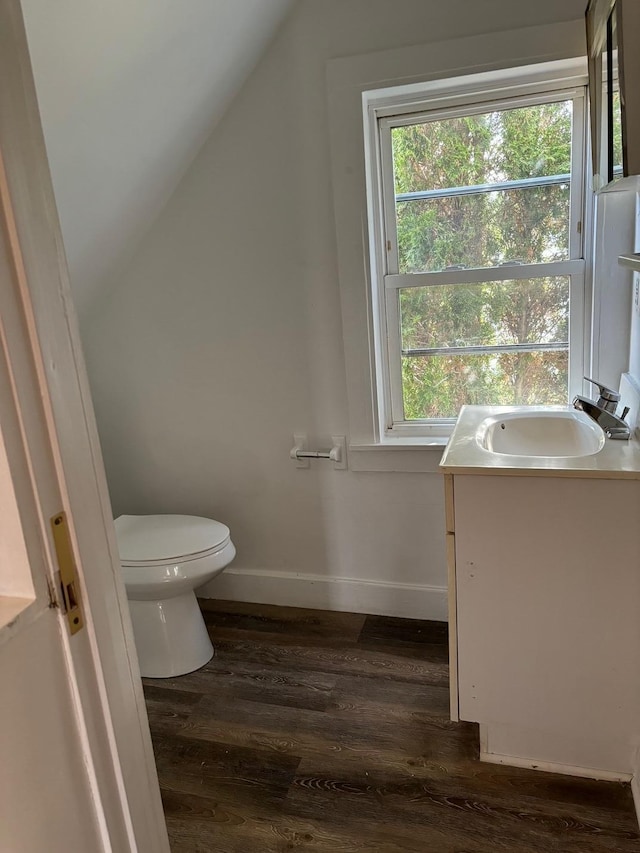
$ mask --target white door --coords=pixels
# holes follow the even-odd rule
[[[67,278],[66,266],[37,108],[19,0],[0,0],[0,849],[5,853],[97,853],[101,851],[163,853],[169,850],[125,594],[121,579],[107,490]]]

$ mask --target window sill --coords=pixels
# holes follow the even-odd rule
[[[449,436],[417,437],[406,437],[391,439],[383,442],[354,444],[349,446],[349,451],[361,452],[395,450],[409,450],[431,448],[437,449],[445,447],[449,440]]]
[[[445,435],[435,437],[406,437],[380,443],[360,443],[349,446],[349,466],[352,471],[374,472],[424,473],[438,474],[440,459],[448,440]]]

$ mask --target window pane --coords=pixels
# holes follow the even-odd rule
[[[401,326],[403,393],[405,420],[456,417],[462,404],[503,405],[566,404],[568,395],[568,346],[569,278],[559,277],[401,289],[399,294]],[[521,347],[517,350],[482,353],[456,353],[455,347]]]
[[[392,139],[400,272],[432,271],[459,264],[471,267],[493,265],[516,259],[528,263],[566,258],[568,254],[569,228],[569,177],[571,161],[572,102],[565,101],[392,128]],[[524,188],[508,189],[508,182],[528,181]]]
[[[568,259],[568,252],[570,198],[569,181],[560,184],[495,192],[400,202],[396,206],[399,258],[399,272],[406,273],[441,270],[454,265],[469,268],[495,266],[505,262],[540,263]]]
[[[623,173],[622,128],[622,117],[619,82],[616,72],[619,67],[620,54],[618,40],[618,14],[615,6],[610,15],[611,31],[611,42],[608,34],[602,57],[602,74],[603,84],[602,103],[605,107],[607,115],[605,126],[607,130],[607,148],[610,143],[613,149],[611,163],[609,163],[609,154],[607,150],[607,167],[605,177],[609,180],[621,177]],[[611,82],[612,108],[612,116],[609,115],[608,101],[609,91],[609,57],[611,58],[613,78]],[[609,119],[612,119],[612,124],[609,128]]]
[[[569,280],[567,276],[552,277],[476,284],[443,285],[427,287],[405,288],[400,290],[401,339],[403,351],[428,348],[507,345],[568,342]]]
[[[619,89],[613,93],[613,128],[612,132],[613,140],[613,169],[615,177],[621,177],[623,168],[622,126],[621,103]]]
[[[455,418],[463,404],[490,405],[541,405],[566,404],[568,384],[568,352],[559,352],[504,353],[469,356],[428,356],[404,358],[402,364],[405,419],[412,420],[430,418]]]

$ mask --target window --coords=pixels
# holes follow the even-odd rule
[[[506,85],[504,73],[499,87],[472,90],[472,77],[447,89],[403,100],[388,93],[365,94],[365,116],[369,126],[368,181],[371,257],[380,433],[389,436],[447,434],[462,404],[510,405],[566,404],[582,377],[584,338],[583,164],[585,153],[585,86],[553,83]]]

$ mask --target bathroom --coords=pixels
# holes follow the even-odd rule
[[[335,223],[326,63],[343,58],[398,51],[416,45],[484,37],[486,51],[493,51],[492,34],[545,27],[576,32],[583,23],[585,1],[530,3],[397,0],[303,0],[270,4],[272,14],[251,25],[260,3],[235,28],[230,4],[221,4],[220,61],[212,62],[203,35],[207,4],[196,4],[182,19],[165,4],[165,25],[141,6],[136,18],[124,2],[107,15],[95,9],[80,14],[72,2],[54,17],[35,0],[23,3],[49,157],[114,514],[178,513],[216,518],[230,527],[238,552],[235,562],[203,592],[211,597],[244,602],[432,620],[447,619],[444,499],[439,465],[442,444],[405,451],[366,448],[366,436],[358,433],[347,375],[357,357],[344,334]],[[320,460],[300,469],[288,456],[297,434],[305,434],[310,448],[328,448],[332,436],[346,436],[361,449],[350,449],[346,471]],[[236,81],[216,90],[200,78],[199,58],[211,72]],[[128,35],[116,52],[108,37],[120,28]],[[232,62],[238,51],[247,56],[242,68]],[[166,92],[182,109],[167,109]]]

